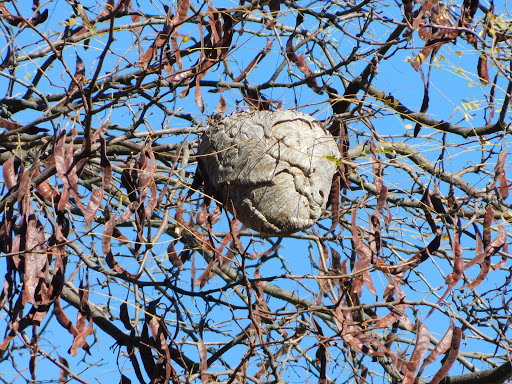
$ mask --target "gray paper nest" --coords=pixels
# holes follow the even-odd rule
[[[333,137],[325,131],[317,120],[309,115],[294,111],[250,111],[234,113],[223,119],[212,119],[208,129],[202,137],[199,147],[201,177],[213,189],[215,198],[236,215],[237,219],[248,227],[265,234],[284,235],[309,228],[319,219],[326,206],[334,173],[337,169],[336,160],[340,158],[338,147]]]

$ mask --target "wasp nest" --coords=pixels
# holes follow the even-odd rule
[[[250,111],[231,114],[223,119],[213,119],[201,140],[199,147],[201,175],[206,185],[214,191],[214,197],[222,203],[245,225],[259,232],[267,234],[287,234],[309,228],[319,219],[326,206],[332,181],[340,155],[334,138],[324,130],[318,121],[309,115],[294,111]]]

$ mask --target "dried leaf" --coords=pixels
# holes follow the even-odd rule
[[[454,261],[453,272],[447,275],[445,281],[447,288],[444,294],[440,298],[437,302],[438,305],[446,298],[453,288],[457,285],[461,278],[464,268],[462,256],[463,254],[463,248],[460,242],[461,229],[460,231],[461,223],[459,219],[453,235],[452,245],[454,256]],[[429,313],[427,317],[431,315],[435,308],[432,308]]]
[[[142,58],[141,63],[145,65],[154,58],[158,49],[162,49],[169,40],[172,37],[176,34],[183,23],[187,20],[187,16],[190,5],[190,0],[180,0],[177,6],[176,15],[172,16],[171,8],[168,9],[164,26],[162,31],[158,33],[153,43]]]
[[[352,290],[355,294],[360,294],[364,285],[366,285],[369,291],[376,296],[377,294],[372,282],[370,273],[367,267],[369,266],[372,259],[372,253],[369,247],[365,244],[361,240],[357,230],[357,213],[359,205],[356,205],[352,211],[352,232],[354,247],[359,257],[354,264],[354,268],[353,272],[357,272],[363,270],[361,278],[354,279]]]
[[[148,323],[144,322],[142,333],[140,338],[140,342],[138,347],[144,367],[148,376],[151,377],[155,371],[155,363],[151,347],[155,344],[149,337],[148,327]]]
[[[118,273],[122,274],[130,278],[135,279],[137,276],[125,270],[117,261],[112,252],[111,248],[111,244],[113,236],[115,225],[115,220],[116,216],[114,214],[105,224],[102,239],[102,246],[103,254],[108,265],[112,269]]]
[[[201,112],[202,114],[204,111],[204,103],[203,103],[201,91],[199,81],[197,81],[198,77],[196,77],[195,99],[196,104]]]
[[[294,33],[289,38],[286,45],[286,50],[287,58],[295,64],[296,64],[299,69],[305,76],[307,85],[316,93],[321,93],[322,88],[318,86],[316,79],[313,77],[313,73],[305,59],[304,54],[301,54],[301,56],[297,56],[294,49],[293,45],[293,41]]]
[[[112,178],[112,167],[110,162],[107,156],[106,141],[104,137],[100,135],[100,145],[101,143],[100,152],[100,157],[101,155],[100,163],[102,175],[102,185],[103,189],[107,189],[110,185]]]
[[[3,177],[4,183],[8,190],[11,190],[17,183],[17,177],[15,171],[14,165],[15,157],[13,156],[7,160],[3,163],[2,167]]]
[[[441,339],[432,351],[424,361],[417,375],[417,379],[421,378],[422,373],[426,366],[436,361],[439,356],[447,351],[450,347],[452,342],[453,331],[454,327],[452,322],[448,329]]]
[[[50,202],[55,201],[56,201],[59,195],[50,185],[47,180],[44,180],[36,185],[36,189],[39,194],[46,200]],[[36,167],[33,172],[33,177],[35,178],[39,176],[40,174],[39,169],[40,168]],[[72,208],[71,205],[68,205],[67,208]]]
[[[498,270],[504,267],[508,259],[507,254],[509,253],[508,250],[508,243],[504,243],[503,246],[503,252],[501,260],[497,263],[493,265],[492,264],[491,271]]]
[[[425,214],[425,218],[429,224],[431,228],[433,233],[437,232],[436,231],[437,226],[435,221],[431,213],[433,210],[431,199],[431,194],[427,186],[421,200],[422,206],[421,206]]]
[[[69,352],[74,358],[77,354],[77,350],[80,348],[84,348],[87,344],[86,340],[87,336],[92,335],[94,330],[93,329],[93,323],[92,319],[89,319],[87,327],[83,332],[79,332],[76,336],[71,347],[69,351]]]
[[[460,345],[462,338],[462,329],[458,327],[454,327],[453,334],[451,342],[451,346],[447,356],[439,371],[435,375],[430,384],[439,384],[442,379],[445,378],[456,360],[459,352]]]
[[[98,19],[105,17],[110,16],[114,9],[114,0],[107,0],[107,4],[106,5],[98,15]]]
[[[251,72],[263,59],[270,51],[273,45],[273,41],[269,39],[267,39],[266,45],[264,49],[259,52],[256,56],[248,65],[242,72],[239,76],[234,79],[235,82],[240,82],[247,78],[247,77]]]
[[[31,195],[28,192],[24,197],[23,207],[25,211],[23,215],[24,216],[25,246],[27,252],[24,256],[24,276],[22,294],[22,301],[24,306],[27,302],[35,305],[49,302],[50,298],[47,295],[47,287],[46,282],[49,272],[49,265],[46,253],[41,251],[42,245],[46,243],[43,226],[36,216],[32,203]]]
[[[226,110],[227,106],[226,101],[222,95],[221,95],[218,103],[214,111],[214,116],[224,117]]]
[[[412,257],[406,261],[405,265],[406,264],[400,272],[403,272],[408,269],[417,267],[421,263],[429,258],[432,253],[438,250],[443,236],[443,231],[439,226],[435,230],[436,237],[430,242],[426,248],[420,251]]]
[[[103,188],[97,188],[92,191],[86,210],[85,209],[84,218],[89,228],[92,228],[92,224],[103,199],[104,193]]]
[[[4,2],[0,3],[0,18],[4,18],[11,25],[16,27],[20,27],[23,26],[24,22],[22,18],[18,16],[14,16],[8,9]]]
[[[422,361],[424,356],[428,349],[430,342],[430,333],[425,325],[421,322],[419,322],[416,334],[416,343],[410,359],[406,366],[407,370],[402,384],[409,384],[413,383],[416,376],[415,374]]]
[[[163,319],[159,318],[156,314],[156,306],[158,303],[158,299],[149,303],[146,308],[146,314],[145,318],[156,345],[157,350],[164,355],[165,359],[165,377],[167,380],[172,377],[176,374],[175,370],[171,367],[171,358],[169,349],[168,345],[166,341],[168,334],[167,330],[163,324]]]
[[[77,355],[77,350],[87,345],[86,338],[93,333],[93,322],[91,316],[89,304],[88,300],[89,296],[89,281],[88,270],[86,270],[85,283],[81,279],[79,292],[80,300],[80,307],[77,315],[76,332],[72,345],[69,351],[74,357]],[[88,321],[87,327],[84,326]]]
[[[130,317],[128,311],[128,306],[126,302],[123,302],[120,307],[120,319],[124,326],[127,330],[131,330],[134,328],[133,327],[130,321]]]
[[[320,341],[318,347],[315,358],[316,365],[320,367],[319,378],[318,384],[324,384],[326,383],[326,379],[327,373],[326,374],[327,366],[327,349],[325,344],[322,340],[318,340]]]
[[[201,371],[207,371],[208,367],[207,358],[207,351],[206,346],[201,337],[198,341],[197,346],[200,359],[200,367]],[[208,383],[208,375],[204,374],[201,374],[201,382],[204,384]]]
[[[169,243],[169,244],[167,251],[169,259],[174,267],[178,268],[180,271],[183,270],[183,262],[176,252],[174,245],[175,240],[174,240]]]
[[[480,80],[483,85],[485,85],[489,84],[489,79],[488,62],[487,55],[484,53],[479,56],[477,67],[477,72]]]
[[[85,69],[85,65],[82,59],[77,54],[76,59],[76,65],[74,77],[72,80],[68,89],[68,94],[69,96],[76,90],[80,88],[87,83],[87,81]]]
[[[483,254],[479,255],[464,267],[467,268],[483,259],[483,262],[478,276],[469,284],[462,287],[461,289],[474,288],[481,284],[487,275],[491,270],[491,256],[495,255],[504,245],[507,238],[507,234],[505,229],[502,224],[497,222],[498,228],[498,235],[485,249]]]
[[[341,170],[338,170],[333,177],[333,179],[329,196],[328,203],[331,207],[331,227],[327,233],[333,233],[337,226],[338,226],[341,214],[340,202],[341,188]]]
[[[24,331],[27,327],[31,325],[35,325],[39,326],[46,315],[49,306],[39,306],[39,309],[34,305],[26,316],[18,320],[11,321],[9,324],[9,331],[6,335],[3,341],[0,345],[0,351],[4,351],[8,346],[11,341],[20,333]]]
[[[65,384],[68,382],[69,370],[68,372],[69,366],[69,364],[66,359],[59,355],[59,359],[60,363],[66,368],[60,368],[58,383],[59,384]]]
[[[495,167],[495,173],[493,187],[498,180],[500,184],[500,193],[503,198],[507,198],[509,194],[509,189],[506,174],[506,168],[505,168],[507,156],[507,148],[505,143],[504,147],[499,151],[497,163]]]
[[[61,326],[68,330],[68,331],[71,335],[76,336],[77,332],[76,328],[74,325],[67,316],[63,310],[62,306],[61,308],[60,298],[57,298],[54,303],[54,309],[53,311],[58,321]]]
[[[411,24],[413,15],[412,16],[414,6],[413,5],[413,1],[411,0],[402,0],[402,1],[404,12],[405,17],[409,24]]]

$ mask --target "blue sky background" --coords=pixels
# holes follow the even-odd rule
[[[490,85],[482,85],[476,74],[478,53],[460,37],[455,44],[444,44],[434,61],[431,77],[429,114],[434,118],[469,127],[485,126],[484,110]],[[59,354],[67,359],[73,371],[88,382],[106,384],[119,381],[120,372],[137,382],[123,348],[116,348],[113,339],[96,327],[95,337],[89,337],[92,357],[80,351],[75,359],[66,353],[73,338],[48,315],[40,347],[57,359]],[[410,41],[403,41],[392,58],[382,61],[372,84],[395,97],[413,110],[419,111],[423,95],[423,83],[420,75],[409,63],[424,44],[415,32]],[[226,58],[235,78],[265,45],[266,38],[255,36],[261,31],[274,41],[272,50],[246,80],[251,86],[263,83],[273,75],[285,59],[280,44],[284,47],[288,38],[286,31],[278,37],[255,21],[247,20],[242,36],[238,24],[233,41],[236,46]],[[391,142],[405,142],[418,148],[430,161],[436,161],[443,147],[442,133],[424,126],[418,138],[413,138],[414,123],[402,119],[381,102],[368,97],[365,104],[385,111],[370,121],[382,139]],[[260,273],[264,278],[285,273],[297,276],[318,274],[311,261],[318,262],[319,250],[315,242],[299,235],[283,241],[277,255],[261,265]],[[205,333],[204,342],[215,348],[249,325],[246,318],[233,323],[233,314],[220,307],[207,308],[201,299],[182,298],[196,319],[205,313],[208,324],[219,331]],[[501,140],[492,136],[483,142],[448,134],[446,138],[445,170],[454,173],[479,163],[481,149],[500,151]],[[268,98],[281,101],[283,109],[296,108],[324,120],[333,115],[325,93],[318,95],[304,85],[296,88],[277,87],[261,91]],[[449,260],[438,258],[424,262],[410,282],[415,288],[403,287],[408,300],[438,301],[430,296],[428,285],[441,288],[436,293],[443,294],[445,276],[453,270]],[[408,210],[392,209],[393,221],[385,236],[387,241],[408,249],[428,244],[432,238],[425,223],[421,235],[411,224],[415,219]],[[126,31],[118,34],[112,48],[116,55],[109,55],[103,67],[108,70],[118,65],[123,73],[134,72],[140,53],[133,32]],[[104,276],[91,270],[88,277],[94,286],[89,300],[101,307],[110,301],[112,316],[119,316],[120,303],[128,301],[130,317],[135,316],[134,297],[118,285],[114,290],[102,289],[96,284],[104,280]],[[220,93],[208,93],[209,88],[203,85],[204,113],[195,105],[193,88],[185,99],[175,98],[172,94],[161,100],[167,107],[191,116],[204,124],[217,105]],[[67,46],[63,53],[66,63],[73,72],[77,54],[84,60],[87,76],[90,80],[107,35],[99,35],[92,39],[88,51],[81,44]],[[48,21],[39,28],[50,36],[64,28],[64,23],[71,15],[71,8],[65,1],[57,0],[42,6],[50,11]],[[110,121],[127,128],[146,100],[134,96],[124,107],[100,114],[101,121],[93,121],[96,128],[110,116]],[[167,117],[154,106],[146,118],[145,128],[150,132],[170,128],[184,128],[192,125],[183,119]],[[436,312],[430,318],[424,319],[430,308],[419,306],[419,312],[407,311],[411,321],[422,318],[435,338],[441,338],[449,325],[449,318]],[[70,80],[56,60],[38,88],[47,93],[63,92]],[[298,293],[303,298],[314,301],[319,286],[312,277],[298,280],[280,279],[272,283]],[[409,173],[386,166],[383,183],[391,190],[407,191],[413,187]],[[8,382],[23,382],[29,378],[27,350],[20,350],[23,376],[16,376],[9,361],[0,362],[0,375]],[[283,377],[291,383],[304,383],[305,377],[312,381],[318,380],[301,358]],[[461,348],[461,352],[495,353],[494,347],[467,332]],[[329,27],[323,33],[336,43],[342,57],[353,49],[354,39]],[[349,121],[352,146],[370,139],[370,131],[363,121]],[[375,6],[382,19],[402,20],[399,3],[384,1]],[[27,54],[42,48],[46,43],[29,44],[40,39],[30,29],[15,38],[15,45],[24,46]],[[58,368],[41,356],[38,365],[38,382],[58,379]],[[29,83],[44,58],[20,63],[15,74]],[[296,54],[306,53],[306,59],[314,72],[318,67],[312,61],[328,62],[318,47],[300,47]],[[223,91],[230,112],[246,108],[239,89]],[[164,15],[162,3],[148,0],[133,3],[134,8],[150,15]],[[171,266],[166,257],[166,250],[171,238],[167,236],[154,246],[149,266],[155,267],[152,257]],[[384,42],[391,30],[387,24],[374,22],[366,33],[367,37]],[[508,275],[508,271],[496,271],[477,289],[483,292],[499,286]],[[183,331],[175,341],[186,344],[183,349],[192,360],[199,361],[196,344]],[[357,159],[357,171],[364,179],[373,180],[371,155]],[[373,56],[369,55],[341,70],[349,79],[359,74]],[[186,36],[198,37],[197,24],[189,23],[179,29],[182,48],[192,43]],[[327,374],[337,382],[347,380],[349,367],[331,364]],[[125,247],[119,247],[119,261],[132,273],[139,267]],[[295,65],[279,74],[278,82],[300,81],[304,77]],[[162,25],[142,29],[141,49],[144,53]],[[297,13],[283,6],[276,22],[294,26]],[[382,273],[372,271],[372,278],[380,299],[388,281]],[[484,189],[490,176],[469,174],[463,178],[480,189]],[[241,346],[231,350],[224,358],[235,367],[247,348]],[[225,80],[225,67],[216,65],[204,79],[210,81]],[[446,299],[448,311],[455,310],[452,300],[463,303],[471,298],[460,297],[466,293],[457,290]],[[342,232],[343,246],[337,245],[337,251],[347,256],[351,235],[347,229]],[[507,84],[501,78],[496,87],[496,116]],[[190,289],[190,266],[186,266],[176,283]],[[244,305],[231,290],[215,296],[236,305]],[[337,76],[324,76],[320,79],[342,92],[343,84]],[[269,308],[292,311],[291,306],[277,299],[269,299]],[[21,122],[28,123],[42,114],[26,111],[15,116]],[[300,28],[312,32],[318,30],[318,23],[308,16]],[[170,136],[159,140],[160,145],[186,140],[188,135]],[[368,212],[361,209],[357,224],[368,228]],[[87,3],[89,17],[103,9],[103,4]],[[203,290],[223,287],[225,283],[216,276]],[[145,288],[146,302],[162,296],[161,292]],[[347,196],[351,199],[361,199],[365,191],[348,189]],[[73,124],[68,118],[57,120],[58,128],[69,130]],[[95,241],[96,248],[101,252],[101,227],[99,232],[84,242]],[[495,1],[496,13],[507,13],[507,4],[503,1]],[[361,303],[371,303],[376,299],[364,288]],[[304,3],[305,8],[321,10],[323,2]],[[253,241],[253,253],[272,246]],[[166,316],[173,334],[176,314],[169,312]],[[355,19],[346,31],[355,35],[360,30]],[[216,0],[215,7],[234,7],[234,2]],[[198,277],[207,263],[197,254]],[[440,248],[448,255],[452,254],[448,240],[444,239]],[[185,69],[195,63],[197,54],[183,60]],[[27,89],[18,83],[13,91],[19,98]],[[309,335],[301,346],[307,348],[318,341]],[[474,241],[467,236],[462,237],[464,247],[474,247]],[[379,371],[378,364],[366,358],[367,368]],[[73,323],[76,315],[75,308],[64,308]],[[3,333],[7,319],[5,312],[1,312],[0,325]],[[8,85],[8,77],[0,75],[0,90]],[[425,373],[434,374],[441,364],[437,361]],[[157,313],[163,314],[168,303],[164,297]],[[467,372],[461,365],[456,365],[451,374]],[[336,331],[322,324],[325,334],[332,336]],[[441,195],[448,195],[448,185],[440,184]],[[227,231],[225,220],[215,228],[219,231]],[[480,269],[474,267],[467,275],[474,278]],[[484,166],[492,172],[494,157]],[[84,224],[76,221],[78,235],[84,228]],[[254,373],[257,369],[255,357],[249,370]],[[22,9],[31,5],[23,1],[16,4]],[[130,228],[123,231],[130,238],[135,237]],[[81,271],[74,280],[75,287],[83,276]],[[363,44],[361,54],[374,48]],[[308,356],[314,359],[316,349],[308,350]],[[128,16],[115,23],[131,23]],[[241,239],[247,246],[252,237],[246,236]],[[422,183],[433,182],[428,177],[422,176]],[[375,375],[373,382],[387,382]],[[343,353],[341,345],[331,353]],[[451,5],[458,13],[459,1]],[[399,256],[405,258],[412,256],[398,251]],[[400,336],[415,338],[404,331]],[[377,312],[385,317],[387,308]],[[48,123],[44,126],[53,132],[53,127]],[[186,171],[193,172],[195,167],[190,165]],[[491,79],[496,71],[491,65]],[[120,320],[114,323],[123,330]],[[387,166],[387,160],[382,153],[381,158]],[[75,270],[71,262],[67,271]],[[210,370],[222,369],[214,364]],[[51,183],[58,184],[58,178],[53,178]],[[429,65],[423,64],[425,75]],[[249,267],[258,263],[247,261]],[[295,329],[285,329],[291,335]],[[96,28],[107,27],[106,22]],[[3,57],[7,49],[0,49]],[[329,11],[336,12],[334,4]],[[498,295],[493,303],[500,302]],[[345,217],[350,220],[350,210]]]

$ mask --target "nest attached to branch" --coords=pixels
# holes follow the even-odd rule
[[[214,196],[246,226],[264,234],[277,235],[288,234],[309,228],[320,218],[328,200],[332,181],[340,155],[335,139],[311,116],[297,111],[248,111],[234,113],[222,119],[212,119],[207,130],[202,137],[199,147],[200,163],[199,170],[207,188],[212,190]]]

